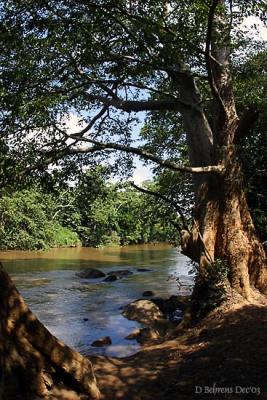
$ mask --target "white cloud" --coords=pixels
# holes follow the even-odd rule
[[[262,40],[267,41],[267,28],[261,20],[257,17],[253,16],[248,16],[250,17],[245,18],[242,23],[241,25],[241,29],[248,32],[249,35],[253,34],[254,36],[260,40]],[[255,30],[255,26],[257,27]]]
[[[81,121],[81,117],[76,114],[72,113],[71,113],[61,122],[63,122],[68,133],[68,134],[72,134],[77,133],[85,127],[85,121]]]
[[[152,173],[150,168],[146,166],[142,165],[143,164],[139,161],[138,161],[135,163],[136,167],[133,174],[133,180],[136,185],[140,184],[144,181],[150,179],[152,179]]]

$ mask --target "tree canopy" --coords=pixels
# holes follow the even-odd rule
[[[179,138],[188,127],[190,112],[194,112],[194,118],[202,119],[202,126],[212,115],[212,97],[221,102],[211,77],[211,63],[215,63],[213,55],[206,63],[215,39],[211,32],[216,6],[221,14],[226,10],[227,16],[223,24],[223,35],[219,40],[220,44],[230,46],[231,58],[233,67],[238,64],[239,68],[235,68],[235,84],[242,87],[244,75],[243,65],[256,53],[265,54],[265,45],[245,35],[239,26],[247,15],[255,15],[264,20],[265,2],[251,1],[197,1],[189,2],[127,1],[109,2],[80,0],[62,1],[21,2],[9,0],[1,3],[2,34],[3,50],[1,57],[2,106],[1,119],[1,128],[6,144],[12,143],[8,150],[14,153],[19,140],[19,153],[24,155],[22,162],[24,169],[34,158],[34,163],[42,165],[58,159],[67,154],[73,155],[97,153],[101,150],[122,150],[142,156],[159,164],[178,171],[183,168],[180,164]],[[155,111],[165,112],[159,117],[164,130],[152,136],[157,143],[157,148],[147,150],[130,134],[136,122],[137,112],[150,112],[147,116],[150,127],[155,117]],[[185,166],[185,171],[191,171],[193,167],[204,167],[210,165],[211,160],[207,159],[207,150],[199,150],[193,166]],[[78,114],[82,128],[70,136],[67,129],[67,118],[70,113]],[[167,111],[175,114],[175,130],[166,129],[169,118]],[[240,112],[248,107],[254,99],[248,98],[245,105],[241,89]],[[206,138],[207,146],[211,140],[213,125]],[[197,128],[191,140],[197,141]],[[263,65],[259,54],[258,65]],[[142,139],[148,137],[143,130]],[[187,89],[192,89],[190,96]],[[251,77],[245,81],[252,81]]]

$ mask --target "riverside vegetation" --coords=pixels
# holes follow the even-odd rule
[[[80,245],[96,247],[171,241],[177,240],[176,231],[168,215],[163,221],[155,201],[147,201],[147,195],[137,192],[128,183],[122,186],[108,181],[106,173],[102,167],[83,174],[74,186],[70,186],[65,182],[62,186],[45,187],[32,182],[29,188],[4,194],[0,200],[0,249],[37,250],[63,246],[68,247]]]

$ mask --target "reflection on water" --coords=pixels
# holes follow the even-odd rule
[[[84,354],[99,353],[109,355],[123,356],[131,354],[139,349],[139,345],[134,341],[130,341],[123,339],[134,329],[140,325],[134,321],[129,321],[121,316],[121,307],[129,302],[141,297],[144,290],[152,290],[156,296],[168,297],[173,294],[187,294],[193,278],[187,275],[189,268],[186,262],[186,258],[180,254],[178,250],[166,245],[139,245],[120,248],[95,249],[89,248],[77,248],[55,249],[45,252],[34,252],[14,251],[0,252],[0,259],[12,277],[31,309],[52,333],[69,345]],[[134,274],[114,282],[105,282],[101,279],[90,280],[77,277],[75,273],[87,267],[92,267],[100,269],[105,273],[119,269],[129,269]],[[105,348],[97,348],[89,346],[93,340],[109,335],[112,339],[112,345]],[[173,274],[177,275],[183,286],[179,289],[174,279],[167,279]],[[150,272],[138,272],[136,268],[149,268]]]

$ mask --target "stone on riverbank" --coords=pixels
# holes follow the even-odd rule
[[[163,313],[168,315],[174,312],[178,309],[184,311],[185,308],[189,301],[190,297],[191,296],[179,296],[173,295],[166,299],[158,297],[151,299],[151,301],[159,307],[159,308]]]
[[[136,339],[141,345],[150,345],[153,341],[158,339],[160,338],[160,334],[159,331],[151,327],[141,328],[139,335]]]
[[[136,270],[139,272],[151,272],[152,270],[151,269],[143,268],[137,268]]]
[[[124,338],[128,340],[133,340],[138,339],[136,338],[140,335],[141,329],[137,328],[138,329],[135,329],[129,334]]]

